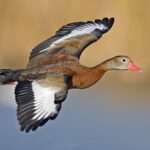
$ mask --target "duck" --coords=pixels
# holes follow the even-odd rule
[[[64,26],[56,32],[56,35],[40,44],[32,50],[30,58],[26,68],[13,70],[14,69],[0,69],[0,84],[5,85],[15,82],[16,84],[15,93],[15,97],[17,105],[17,118],[20,126],[20,130],[27,132],[34,131],[43,126],[50,120],[56,119],[68,94],[69,90],[76,89],[85,89],[90,87],[97,83],[104,75],[107,71],[118,71],[129,70],[135,72],[140,72],[142,71],[140,67],[134,63],[130,57],[123,55],[118,55],[108,59],[104,61],[93,67],[89,67],[85,66],[80,63],[80,56],[84,49],[99,38],[110,29],[113,23],[114,19],[112,18],[105,18],[100,20],[96,19],[95,21],[79,22],[72,23]]]
[[[17,109],[17,116],[19,123],[21,127],[21,131],[29,132],[30,130],[35,131],[38,127],[42,126],[49,120],[54,120],[58,115],[61,109],[62,105],[68,94],[68,91],[72,89],[84,89],[90,87],[100,80],[106,72],[114,70],[118,71],[121,70],[128,70],[136,72],[141,72],[141,68],[134,64],[132,60],[127,56],[119,55],[121,56],[116,56],[106,60],[99,64],[93,67],[88,67],[81,65],[77,59],[69,59],[65,61],[55,64],[46,65],[43,67],[37,67],[26,69],[10,71],[7,70],[6,74],[12,74],[8,77],[11,77],[8,82],[17,81],[18,83],[15,90]]]

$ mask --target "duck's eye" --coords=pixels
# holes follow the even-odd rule
[[[127,61],[124,57],[122,60],[122,62],[126,62]]]

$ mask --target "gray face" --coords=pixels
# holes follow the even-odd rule
[[[117,57],[113,57],[110,61],[108,61],[109,68],[115,70],[128,70],[128,67],[129,63],[132,63],[131,59],[127,56],[115,56]]]

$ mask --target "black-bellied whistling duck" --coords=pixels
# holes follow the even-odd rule
[[[8,76],[7,81],[10,82],[14,81],[18,81],[15,92],[16,96],[16,101],[18,105],[17,112],[17,116],[23,132],[24,129],[27,133],[31,130],[35,130],[39,127],[43,125],[50,119],[52,120],[56,118],[62,106],[62,102],[65,100],[69,89],[75,88],[82,89],[87,88],[91,86],[97,82],[103,76],[105,72],[112,70],[121,70],[142,71],[139,67],[135,65],[129,57],[125,56],[116,56],[105,61],[96,66],[91,68],[80,65],[79,61],[71,56],[71,60],[68,56],[68,60],[55,64],[46,65],[42,67],[37,67],[21,70],[16,70],[14,71],[10,70],[3,71],[2,75]]]
[[[87,67],[80,64],[78,59],[83,49],[88,45],[97,39],[112,26],[113,19],[108,19],[106,18],[102,20],[97,20],[94,22],[86,22],[74,23],[64,26],[63,28],[56,32],[56,35],[33,50],[31,55],[30,60],[26,69],[18,70],[0,69],[0,83],[5,84],[12,82],[17,82],[15,91],[17,107],[17,116],[19,123],[21,127],[21,131],[29,132],[30,130],[34,131],[39,127],[45,124],[48,120],[52,120],[56,118],[62,106],[63,101],[65,100],[69,89],[77,88],[80,89],[88,88],[97,82],[104,74],[106,72],[110,70],[122,70],[141,71],[141,69],[133,63],[133,61],[127,56],[116,56],[109,59],[105,61],[94,67]]]

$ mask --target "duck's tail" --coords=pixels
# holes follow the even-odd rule
[[[9,84],[13,82],[17,81],[19,72],[21,71],[18,70],[4,69],[0,69],[0,84]]]

